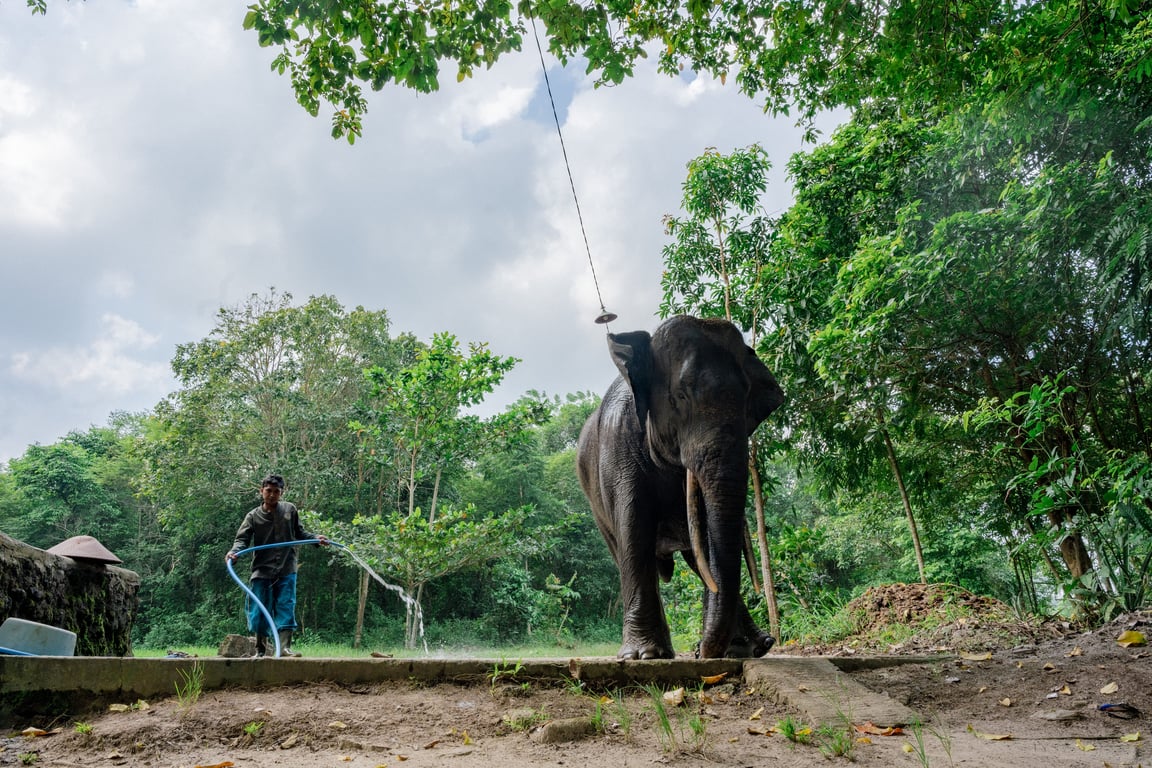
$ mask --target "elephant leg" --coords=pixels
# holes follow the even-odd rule
[[[775,638],[760,628],[752,618],[741,595],[736,611],[730,639],[724,656],[728,658],[757,658],[766,654],[775,643]],[[704,587],[703,594],[703,615],[708,616],[710,612],[717,610],[717,596]],[[690,552],[682,552],[685,562],[699,575],[695,561]],[[699,644],[695,650],[699,656]]]
[[[621,578],[621,592],[623,604],[623,642],[617,657],[630,660],[669,659],[675,656],[659,590],[659,578],[660,564],[655,554],[655,532],[644,525],[634,527],[631,535],[624,533],[616,538],[617,548],[615,554]]]

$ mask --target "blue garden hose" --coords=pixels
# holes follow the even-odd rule
[[[268,623],[275,648],[275,657],[279,659],[281,652],[279,634],[269,611],[246,584],[238,577],[234,570],[231,559],[226,558],[226,566],[229,573],[232,578],[255,604]],[[253,546],[234,553],[236,557],[259,550],[302,545],[320,545],[317,539],[306,539]],[[328,539],[328,544],[346,550],[346,545]]]
[[[36,656],[36,654],[24,651],[4,647],[0,647],[0,655],[32,656]]]

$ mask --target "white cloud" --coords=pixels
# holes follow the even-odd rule
[[[159,340],[159,336],[148,332],[135,322],[113,314],[105,314],[100,321],[100,335],[85,346],[75,347],[59,347],[32,352],[20,352],[12,355],[10,371],[15,378],[38,384],[41,389],[83,394],[78,396],[89,398],[94,394],[125,395],[144,390],[155,390],[167,383],[169,376],[165,365],[141,360],[136,354],[154,346]]]

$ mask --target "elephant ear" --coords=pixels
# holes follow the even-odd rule
[[[749,346],[743,367],[750,385],[746,413],[749,436],[774,411],[781,406],[784,400],[784,393],[772,374]]]
[[[652,377],[652,355],[650,334],[645,331],[635,331],[616,334],[608,334],[608,342],[611,358],[632,391],[637,415],[641,428],[645,428],[650,404]]]

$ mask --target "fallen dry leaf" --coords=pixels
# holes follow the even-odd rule
[[[1142,646],[1146,645],[1146,639],[1142,632],[1134,630],[1127,630],[1118,637],[1116,642],[1123,647]]]
[[[980,694],[988,690],[988,686],[981,686],[978,690],[977,694]]]
[[[231,768],[235,764],[230,761],[224,761],[219,763],[208,765],[198,765],[194,768]]]
[[[997,701],[1001,706],[1006,707],[1011,707],[1013,702],[1010,698],[1006,697]]]
[[[423,749],[427,750],[435,748],[441,741],[437,739],[426,743],[423,747]]]
[[[469,736],[466,730],[462,732],[462,740],[464,745],[472,745],[474,744],[473,740]]]
[[[873,743],[871,739],[867,736],[861,736],[856,738],[856,743],[863,744],[867,744],[869,745]]]
[[[701,679],[704,683],[709,685],[721,682],[726,678],[728,673],[725,672],[714,675],[706,676],[702,676]]]
[[[1043,665],[1042,669],[1046,671],[1052,671],[1056,670],[1055,665],[1050,662],[1048,662]]]
[[[116,712],[125,712],[130,709],[129,705],[124,704],[120,703],[115,703],[110,705],[109,706],[109,711]]]
[[[48,731],[33,727],[29,727],[20,732],[26,738],[32,738],[47,735]]]
[[[666,705],[677,707],[680,706],[684,703],[685,689],[681,687],[679,688],[665,692],[662,697],[663,701]]]
[[[884,727],[878,726],[870,721],[860,724],[853,724],[853,728],[858,732],[873,735],[885,736],[902,735],[904,731],[898,727]]]
[[[909,754],[913,753],[914,749],[912,745],[908,743],[904,743],[901,748],[904,753]]]
[[[753,713],[749,716],[748,720],[760,720],[762,714],[764,710],[764,707],[760,707]]]
[[[971,661],[986,661],[992,658],[992,652],[987,652],[979,654],[964,652],[959,653],[959,658]]]
[[[747,728],[747,732],[752,735],[771,735],[772,732],[770,728],[751,726]]]
[[[1094,745],[1084,742],[1080,739],[1076,739],[1075,744],[1076,748],[1083,752],[1093,751],[1097,748]]]
[[[969,733],[978,738],[991,741],[996,741],[1011,740],[1012,738],[1011,734],[989,734],[980,732],[976,730],[970,725],[968,725],[967,729]]]
[[[1057,693],[1069,696],[1073,694],[1069,686],[1066,684],[1058,690]]]
[[[1083,652],[1079,646],[1075,646],[1070,652],[1065,655],[1069,657],[1074,657],[1081,656]]]
[[[352,762],[354,758],[351,756],[342,756],[341,755],[340,760],[344,762]]]
[[[1111,694],[1117,692],[1119,688],[1118,684],[1114,682],[1110,682],[1099,690],[1101,694]]]
[[[1138,742],[1141,740],[1141,736],[1139,732],[1134,733],[1126,734],[1119,736],[1119,741],[1127,743]]]
[[[333,721],[328,724],[328,727],[336,729],[345,729],[348,727],[347,724],[341,721]]]
[[[1022,669],[1023,667],[1023,663],[1022,661],[1018,661],[1016,664],[1016,665],[1018,669]]]
[[[810,689],[807,686],[803,685],[798,685],[796,689],[800,692],[806,692]]]

